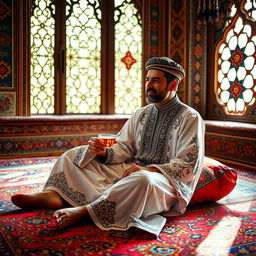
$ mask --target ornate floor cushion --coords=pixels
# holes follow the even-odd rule
[[[217,201],[221,199],[230,193],[234,188],[236,184],[237,177],[237,173],[234,169],[227,166],[223,164],[218,161],[208,157],[205,157],[204,162],[203,169],[194,193],[190,202],[190,204],[195,204],[208,202]]]

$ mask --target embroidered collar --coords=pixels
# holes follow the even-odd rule
[[[177,95],[172,99],[172,100],[167,103],[163,105],[158,108],[155,103],[154,106],[155,110],[159,111],[160,112],[170,111],[171,110],[177,107],[181,103]]]

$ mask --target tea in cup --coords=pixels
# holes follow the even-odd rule
[[[112,147],[112,144],[113,146],[116,142],[117,144],[116,137],[118,137],[114,134],[99,134],[98,137],[102,144],[106,147]]]

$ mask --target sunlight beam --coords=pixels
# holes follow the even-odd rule
[[[225,217],[220,221],[218,223],[215,227],[209,234],[206,238],[199,246],[196,250],[198,254],[196,255],[205,256],[212,255],[218,253],[218,255],[226,256],[229,255],[229,252],[232,245],[236,237],[236,235],[241,225],[241,219],[237,217],[234,217],[228,216],[226,217]]]

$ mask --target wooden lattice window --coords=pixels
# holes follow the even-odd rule
[[[217,75],[217,79],[215,79],[215,92],[218,103],[222,105],[226,114],[231,115],[244,115],[251,107],[255,105],[256,93],[256,29],[255,31],[256,23],[256,1],[242,1],[240,6],[237,4],[232,6],[231,11],[232,22],[228,25],[222,38],[219,42],[216,48],[215,65],[215,72]]]
[[[33,0],[30,32],[31,44],[30,86],[31,114],[65,114],[98,113],[111,114],[116,113],[129,114],[142,105],[142,30],[141,15],[133,0]]]

